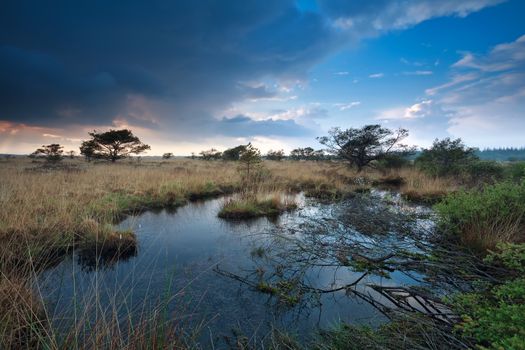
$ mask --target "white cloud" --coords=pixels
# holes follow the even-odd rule
[[[423,100],[408,107],[397,107],[381,111],[376,117],[376,119],[385,121],[386,120],[407,120],[423,118],[437,114],[442,115],[450,115],[449,112],[442,110],[440,106],[435,104],[433,100],[427,99],[428,100]]]
[[[426,90],[427,95],[432,97],[436,110],[432,110],[426,118],[437,117],[436,111],[449,111],[447,130],[451,136],[463,138],[467,144],[475,146],[524,146],[523,130],[525,129],[525,35],[512,42],[497,45],[485,54],[463,53],[463,57],[451,66],[452,77],[448,82]]]
[[[429,70],[419,70],[415,71],[409,71],[403,72],[403,75],[414,75],[421,76],[432,75],[433,73],[433,71]]]
[[[370,73],[369,78],[380,78],[384,77],[384,73],[373,73],[375,74],[371,74]]]
[[[436,17],[451,16],[465,17],[471,13],[478,11],[486,7],[495,5],[503,2],[506,0],[464,0],[460,1],[454,0],[406,0],[402,1],[391,0],[366,3],[366,5],[357,4],[351,1],[345,2],[335,2],[320,5],[330,11],[335,18],[333,21],[333,26],[340,30],[349,32],[350,34],[364,36],[373,36],[385,31],[404,29]]]
[[[482,56],[478,56],[468,52],[463,53],[463,57],[451,67],[458,68],[473,69],[485,72],[500,72],[506,70],[513,69],[523,65],[525,61],[525,35],[521,35],[516,41],[497,45],[490,51],[488,55]]]
[[[454,75],[450,81],[444,84],[431,88],[425,90],[426,94],[429,95],[434,95],[440,91],[446,89],[453,87],[462,83],[465,82],[471,81],[476,79],[480,76],[476,73],[468,73],[466,74],[462,74]]]
[[[267,115],[267,119],[278,120],[289,120],[302,121],[316,119],[326,117],[327,111],[321,108],[317,104],[313,104],[310,106],[302,106],[295,108],[278,111],[274,113]]]
[[[345,76],[349,75],[349,72],[347,71],[340,71],[333,74],[343,76]]]
[[[344,111],[352,108],[361,105],[361,102],[359,101],[352,101],[354,102],[346,103],[338,103],[334,104],[334,106],[339,108],[340,111]]]

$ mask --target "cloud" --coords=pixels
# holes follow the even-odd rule
[[[427,99],[411,105],[412,106],[407,107],[398,107],[384,110],[379,113],[376,117],[376,119],[381,120],[410,120],[424,118],[438,115],[441,116],[451,116],[450,112],[444,110],[440,104],[436,104],[433,100]]]
[[[371,78],[375,79],[384,77],[384,73],[373,73],[375,74],[371,74],[370,73],[369,78]]]
[[[466,0],[462,1],[450,0],[442,0],[438,1],[430,0],[380,0],[364,2],[356,2],[343,0],[322,1],[319,6],[333,18],[333,25],[340,30],[347,31],[360,36],[366,35],[371,36],[386,31],[404,29],[433,18],[445,16],[454,16],[463,17],[487,7],[501,3],[505,0]]]
[[[451,135],[464,138],[467,142],[473,145],[496,146],[523,146],[525,142],[522,137],[525,129],[525,66],[525,36],[521,36],[512,42],[499,44],[485,54],[463,53],[463,57],[450,67],[452,76],[448,82],[426,90],[427,95],[431,96],[436,106],[450,112],[447,130]]]
[[[349,72],[347,71],[340,71],[333,74],[343,76],[345,76],[349,75]]]
[[[334,106],[339,108],[340,111],[344,111],[358,106],[362,104],[361,103],[360,101],[352,101],[354,102],[346,103],[338,103],[334,104]]]
[[[462,84],[462,83],[471,81],[475,80],[480,76],[476,73],[467,73],[465,74],[455,74],[450,81],[444,84],[431,88],[425,90],[426,94],[431,96],[434,95],[442,90],[443,90]]]
[[[182,139],[211,136],[219,132],[225,135],[238,134],[241,129],[253,134],[255,127],[261,127],[260,134],[274,133],[276,124],[282,127],[281,135],[304,133],[303,126],[293,122],[241,120],[236,124],[217,118],[220,113],[237,102],[266,100],[289,101],[297,98],[279,87],[257,82],[273,80],[286,87],[286,82],[305,81],[311,67],[350,42],[389,30],[407,28],[428,19],[448,15],[462,16],[500,2],[496,0],[439,1],[396,1],[352,2],[340,0],[324,1],[313,12],[298,8],[295,0],[236,0],[224,2],[183,0],[179,1],[93,0],[82,5],[66,0],[55,1],[51,7],[38,0],[21,0],[2,7],[0,20],[0,120],[55,129],[67,126],[100,126],[118,123],[166,133]],[[225,125],[238,125],[238,129],[230,131]]]
[[[496,46],[486,55],[476,55],[469,52],[463,53],[463,57],[451,67],[462,69],[474,69],[486,73],[500,72],[503,71],[518,68],[523,68],[525,60],[525,35],[523,35],[513,42],[500,44]]]
[[[313,135],[312,131],[305,127],[296,123],[293,119],[276,119],[254,120],[247,116],[243,115],[238,115],[232,118],[223,118],[216,122],[215,128],[223,135],[234,137],[259,136],[280,136],[295,137]]]
[[[433,71],[429,70],[419,70],[415,71],[407,71],[403,72],[403,75],[412,75],[421,76],[432,75],[433,73]]]

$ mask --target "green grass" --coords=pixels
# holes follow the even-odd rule
[[[435,208],[440,217],[440,227],[451,238],[455,238],[467,247],[482,251],[494,248],[499,242],[522,242],[525,238],[525,183],[517,184],[505,182],[485,187],[481,190],[460,191],[446,197],[442,202],[437,204]]]

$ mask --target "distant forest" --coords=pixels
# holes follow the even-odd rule
[[[485,160],[510,161],[525,161],[525,146],[520,148],[489,148],[481,150],[477,150],[476,154],[480,159]]]

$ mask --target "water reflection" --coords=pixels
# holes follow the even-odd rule
[[[273,327],[283,328],[304,338],[320,327],[329,327],[341,321],[364,324],[377,324],[387,320],[367,298],[388,303],[386,298],[368,285],[418,285],[423,278],[416,270],[400,271],[393,259],[386,259],[384,264],[375,269],[355,265],[359,254],[368,259],[384,257],[391,249],[416,251],[409,234],[400,235],[400,230],[414,230],[427,219],[414,219],[405,214],[406,210],[372,194],[372,199],[355,199],[343,205],[316,205],[301,198],[301,209],[271,220],[263,218],[239,222],[226,221],[216,217],[223,199],[192,203],[173,212],[157,211],[129,217],[118,226],[122,229],[132,229],[137,234],[139,251],[120,259],[95,260],[77,253],[40,277],[40,291],[50,306],[57,322],[64,325],[73,322],[79,304],[103,308],[116,307],[122,317],[141,313],[161,302],[166,305],[166,313],[180,323],[192,327],[198,325],[203,329],[202,344],[213,341],[216,346],[235,333],[251,336],[263,335]],[[379,215],[391,225],[372,232],[361,232],[362,226],[355,219],[377,223],[372,219]],[[385,217],[386,209],[377,207],[378,200],[394,209]],[[351,288],[340,288],[358,280]],[[104,264],[106,268],[92,268]]]

